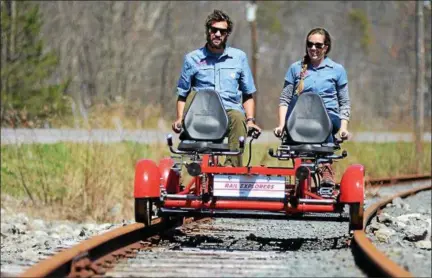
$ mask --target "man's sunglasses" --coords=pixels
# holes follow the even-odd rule
[[[224,29],[213,27],[211,27],[209,28],[211,32],[215,34],[215,32],[216,34],[218,30],[219,31],[221,35],[226,35],[228,33],[228,29]]]
[[[317,49],[321,49],[323,48],[325,44],[321,43],[315,43],[308,41],[307,42],[307,47],[310,48],[312,48],[315,44],[315,46]]]

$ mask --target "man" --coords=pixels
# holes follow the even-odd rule
[[[205,46],[189,53],[185,55],[182,71],[178,82],[177,89],[178,98],[177,103],[177,117],[172,126],[174,132],[179,133],[181,129],[184,113],[187,110],[194,95],[203,89],[213,89],[219,93],[226,111],[229,119],[228,136],[228,142],[230,149],[234,150],[239,148],[238,138],[243,135],[246,139],[248,128],[253,128],[260,132],[262,131],[256,124],[254,119],[255,109],[255,104],[253,96],[256,90],[246,54],[241,50],[227,46],[226,43],[234,25],[227,14],[219,10],[214,10],[207,18],[205,25],[207,42]],[[234,157],[226,157],[225,166],[242,166],[242,156],[236,156]]]

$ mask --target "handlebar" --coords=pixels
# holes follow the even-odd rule
[[[243,153],[245,144],[245,139],[242,135],[240,138],[239,136],[239,150],[237,151],[219,152],[221,151],[211,151],[208,153],[215,155],[239,155]],[[166,138],[167,139],[167,143],[171,152],[177,154],[188,154],[201,153],[203,152],[191,151],[183,151],[176,149],[173,148],[173,136],[169,133]]]
[[[290,151],[287,153],[282,154],[277,151],[276,151],[272,148],[271,147],[268,151],[269,156],[276,158],[280,158],[287,159],[296,158],[315,159],[319,161],[323,161],[341,159],[345,158],[348,154],[346,150],[343,150],[341,154],[339,155],[335,154],[323,155],[322,156],[318,155],[304,154],[295,153],[295,151]]]
[[[258,139],[258,137],[262,134],[260,133],[262,132],[257,129],[253,127],[248,127],[247,135],[248,137],[252,137],[254,139]]]

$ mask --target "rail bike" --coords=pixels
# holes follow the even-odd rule
[[[184,118],[182,130],[179,136],[180,143],[174,148],[173,135],[167,134],[167,145],[172,155],[157,162],[147,159],[142,159],[137,162],[135,170],[134,192],[135,206],[135,221],[150,225],[153,216],[166,217],[183,217],[188,216],[201,217],[235,217],[316,220],[323,221],[332,220],[349,222],[349,231],[363,229],[364,178],[365,170],[363,165],[355,164],[348,166],[343,173],[340,182],[333,186],[320,185],[320,168],[323,163],[331,163],[347,156],[347,152],[339,147],[343,140],[337,140],[333,143],[324,143],[331,134],[332,124],[320,96],[313,93],[304,93],[300,95],[286,123],[285,134],[289,134],[290,141],[283,135],[277,149],[269,148],[268,155],[273,159],[281,160],[279,164],[285,166],[272,167],[263,165],[251,166],[252,144],[260,135],[256,130],[249,130],[247,138],[239,137],[239,150],[231,150],[225,142],[229,121],[218,93],[212,90],[203,90],[196,94]],[[246,166],[238,167],[224,167],[220,160],[224,157],[243,155],[247,139],[249,139],[249,159]],[[190,181],[186,182],[185,171],[189,174]]]

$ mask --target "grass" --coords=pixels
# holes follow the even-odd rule
[[[25,200],[25,207],[31,211],[36,212],[47,210],[52,218],[59,218],[79,221],[84,220],[91,220],[99,222],[110,221],[116,221],[133,218],[133,184],[135,163],[142,158],[148,158],[157,161],[171,154],[165,144],[157,145],[149,145],[129,142],[111,144],[91,143],[80,144],[73,143],[19,145],[1,145],[1,189],[2,197],[8,195]],[[335,163],[336,177],[340,178],[343,171],[349,164],[358,163],[365,165],[367,177],[384,177],[392,175],[416,174],[415,163],[420,157],[415,151],[414,145],[410,143],[362,143],[346,142],[343,146],[348,152],[348,157]],[[277,148],[276,144],[267,145],[252,144],[253,155],[251,165],[284,166],[288,162],[282,162],[268,156],[267,151],[269,147]],[[420,171],[424,173],[431,173],[431,144],[425,142]],[[243,160],[247,163],[249,151],[247,147]]]
[[[342,145],[342,149],[348,151],[348,155],[345,159],[338,160],[334,163],[334,167],[336,174],[336,178],[340,179],[344,170],[348,165],[359,163],[364,165],[366,169],[366,177],[373,178],[377,178],[400,175],[413,174],[417,173],[416,166],[416,161],[421,158],[416,152],[414,144],[402,142],[398,143],[364,143],[346,142]],[[431,173],[431,143],[424,143],[422,160],[420,164],[422,168],[418,171],[425,174]],[[262,147],[255,151],[255,155],[261,157],[261,164],[278,166],[277,161],[265,154],[265,150],[271,147],[277,149],[277,143],[264,148]]]
[[[170,127],[170,124],[163,117],[162,107],[158,104],[150,105],[143,105],[137,101],[136,102],[120,103],[115,102],[110,104],[97,103],[88,109],[86,119],[81,116],[74,117],[74,114],[69,114],[62,117],[56,117],[50,120],[51,127],[56,128],[72,128],[95,129],[115,129],[122,128],[130,130],[140,130],[144,128],[163,128]]]

